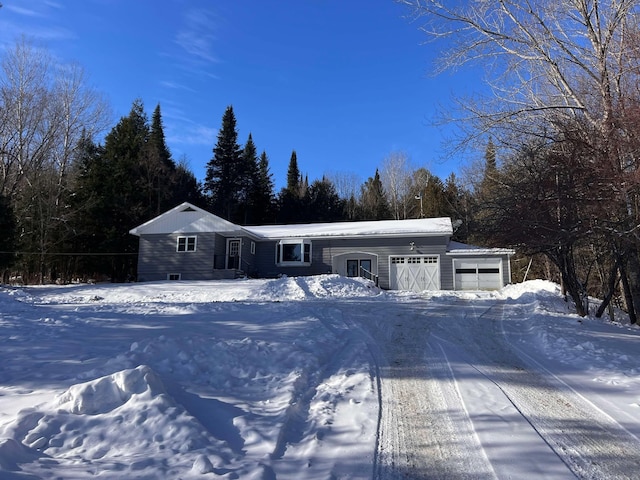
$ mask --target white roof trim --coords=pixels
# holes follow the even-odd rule
[[[450,241],[446,255],[453,256],[476,256],[480,255],[484,256],[493,255],[508,255],[510,256],[515,254],[515,250],[506,248],[493,248],[481,247],[460,243],[461,242]]]

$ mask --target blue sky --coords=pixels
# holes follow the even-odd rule
[[[149,116],[160,102],[167,140],[175,160],[185,157],[197,178],[203,180],[226,106],[234,106],[241,145],[251,132],[259,153],[266,150],[278,189],[286,182],[286,171],[292,150],[296,150],[300,169],[312,181],[327,172],[350,172],[366,180],[391,152],[406,152],[414,166],[424,166],[444,180],[452,171],[457,173],[460,165],[456,159],[445,159],[443,143],[453,128],[432,126],[436,109],[447,105],[452,94],[472,88],[480,79],[461,75],[430,76],[435,48],[406,16],[410,11],[391,0],[49,0],[1,0],[4,6],[0,11],[0,46],[11,44],[23,34],[43,45],[63,62],[76,61],[83,66],[93,86],[104,94],[114,111],[113,125],[128,112],[134,99],[141,98]]]

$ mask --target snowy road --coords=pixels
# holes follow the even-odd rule
[[[368,334],[381,376],[381,415],[378,439],[378,453],[374,478],[378,480],[412,479],[569,478],[595,479],[634,478],[640,461],[640,441],[627,430],[565,383],[533,362],[522,361],[526,355],[509,342],[518,336],[505,331],[504,317],[514,313],[500,301],[470,301],[442,302],[398,305],[394,310],[395,318],[384,318],[372,311],[360,318],[359,324]]]

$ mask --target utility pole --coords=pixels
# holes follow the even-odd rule
[[[416,196],[415,194],[415,199],[420,201],[420,218],[424,218],[423,203],[423,193],[421,190]],[[428,177],[427,180],[425,184],[425,192],[424,192],[426,195],[426,188],[428,187],[429,179]]]

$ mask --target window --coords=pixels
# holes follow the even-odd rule
[[[372,263],[370,259],[347,259],[347,277],[361,277],[371,279],[373,275],[372,268]]]
[[[250,253],[253,255],[255,255],[256,247],[256,243],[253,241],[251,241],[250,248]]]
[[[196,242],[197,236],[182,236],[177,238],[177,252],[196,252]]]
[[[177,281],[181,280],[181,274],[179,273],[175,273],[171,274],[168,274],[168,280],[173,281]]]
[[[276,244],[276,264],[281,265],[288,266],[307,265],[311,265],[311,242],[308,240],[297,240],[282,240]]]

